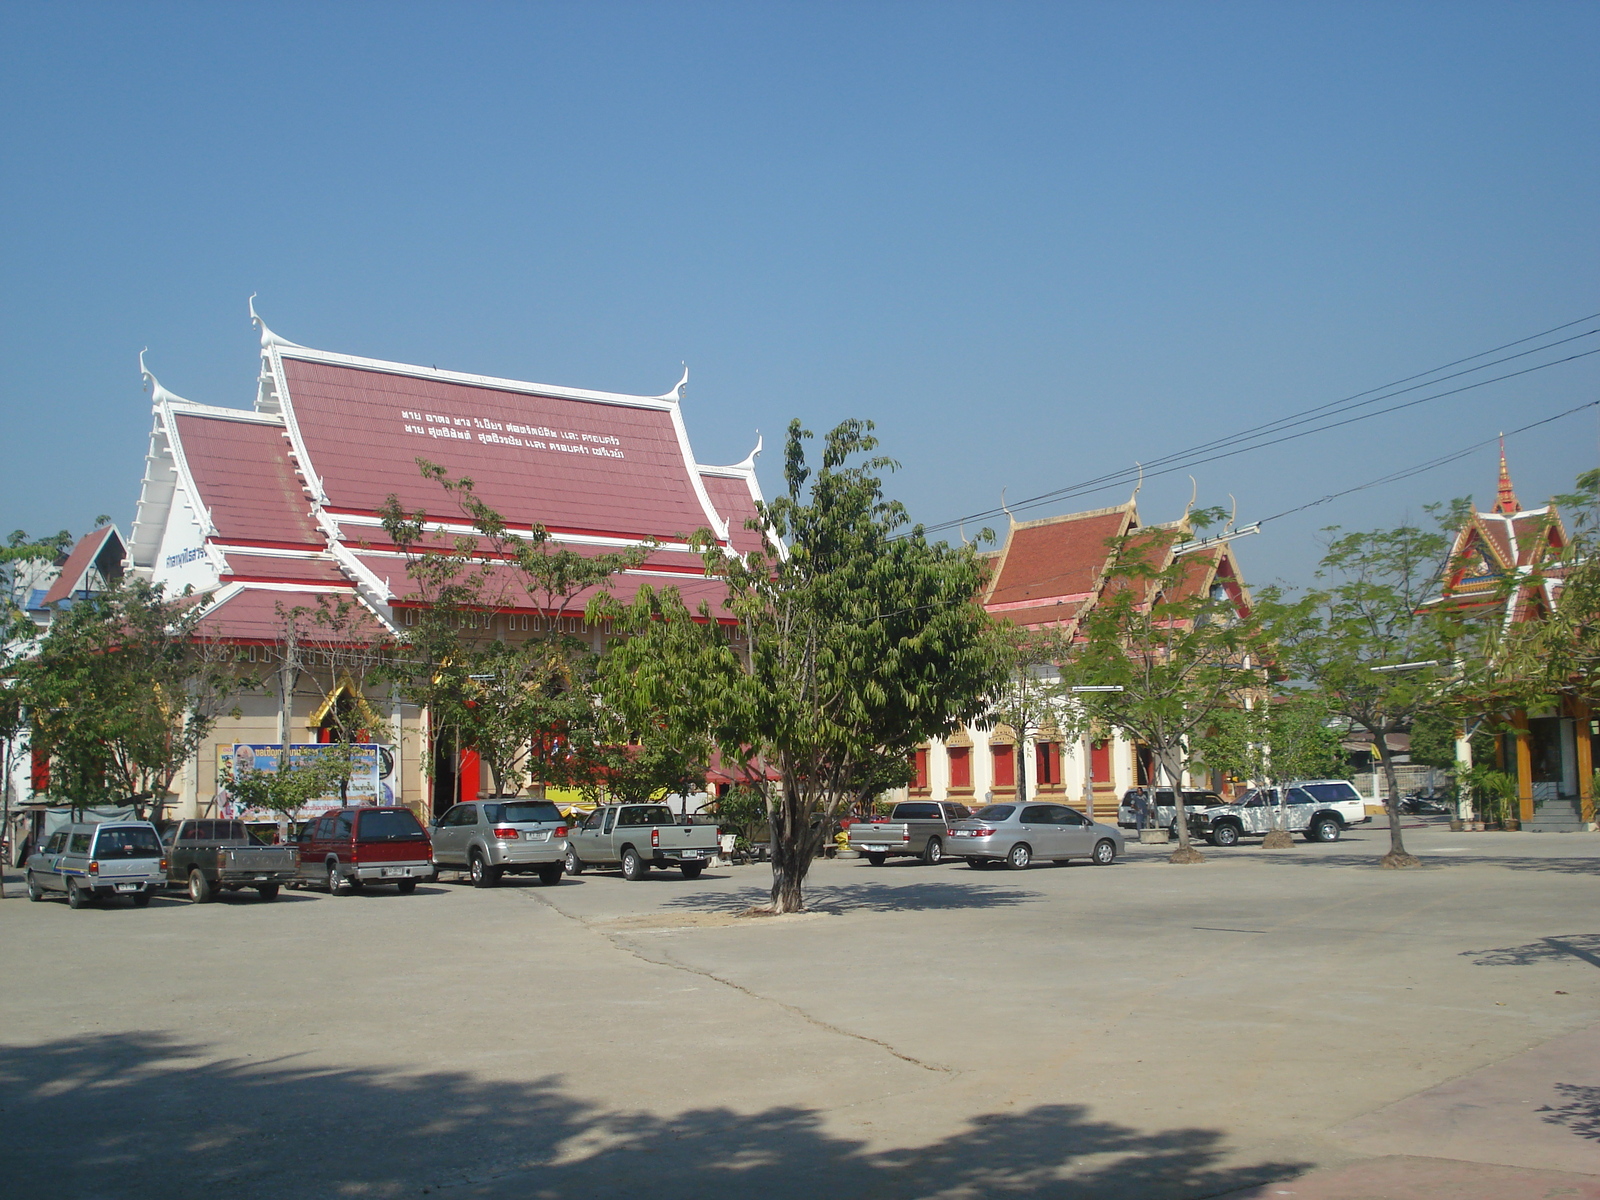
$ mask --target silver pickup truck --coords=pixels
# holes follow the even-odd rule
[[[199,903],[211,902],[219,892],[253,888],[263,901],[275,900],[282,885],[295,881],[298,874],[298,854],[295,846],[262,844],[251,837],[242,820],[191,819],[182,821],[166,834],[168,881],[185,886],[192,901]]]
[[[126,896],[138,907],[146,906],[161,884],[165,861],[156,828],[145,821],[121,821],[96,824],[72,824],[53,833],[44,845],[27,859],[26,880],[29,899],[38,902],[50,891],[65,892],[70,907],[77,910],[90,901]]]
[[[606,805],[596,809],[581,825],[569,830],[565,864],[567,874],[580,875],[585,868],[620,865],[624,878],[634,881],[644,878],[651,867],[679,867],[685,879],[695,879],[719,850],[718,827],[713,823],[683,825],[665,804]]]
[[[872,866],[881,866],[889,857],[904,856],[920,857],[925,863],[935,864],[941,861],[951,825],[973,815],[966,806],[948,802],[908,801],[897,804],[887,818],[853,824],[849,830],[849,847],[863,855]]]

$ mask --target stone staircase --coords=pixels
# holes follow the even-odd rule
[[[1582,820],[1578,798],[1554,798],[1537,801],[1532,819],[1522,825],[1525,832],[1585,832],[1588,825]]]

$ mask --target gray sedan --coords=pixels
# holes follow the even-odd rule
[[[1114,825],[1098,824],[1065,804],[1028,803],[1024,804],[993,804],[979,811],[972,819],[953,823],[943,851],[946,857],[966,858],[969,867],[984,868],[1003,862],[1013,870],[1025,869],[1036,859],[1065,863],[1073,858],[1086,858],[1098,865],[1111,865],[1123,849],[1123,836]]]

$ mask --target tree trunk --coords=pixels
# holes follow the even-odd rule
[[[1294,845],[1293,839],[1287,828],[1286,804],[1287,796],[1286,780],[1272,780],[1271,785],[1276,789],[1276,801],[1273,812],[1273,827],[1263,840],[1263,849],[1292,849]]]
[[[1383,768],[1387,791],[1385,807],[1390,827],[1390,850],[1380,861],[1384,868],[1402,868],[1420,866],[1420,860],[1407,852],[1404,846],[1399,813],[1399,791],[1397,777],[1384,731],[1370,730],[1374,737],[1374,745]]]
[[[808,817],[811,806],[793,784],[794,773],[785,772],[783,793],[776,805],[768,805],[772,832],[772,867],[771,910],[775,915],[803,911],[803,886],[814,852],[813,838]]]
[[[1182,760],[1176,752],[1168,751],[1157,755],[1157,761],[1163,774],[1167,775],[1174,794],[1174,823],[1178,836],[1178,849],[1169,856],[1169,862],[1181,864],[1192,864],[1205,861],[1202,853],[1194,849],[1190,842],[1182,785]]]
[[[1015,801],[1018,805],[1026,803],[1027,799],[1026,788],[1026,765],[1025,742],[1019,730],[1014,747]]]

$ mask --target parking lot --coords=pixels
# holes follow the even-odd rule
[[[978,872],[953,863],[819,861],[809,878],[810,913],[781,919],[735,916],[765,896],[766,867],[716,868],[692,883],[666,872],[637,883],[592,872],[549,889],[528,878],[481,891],[449,878],[404,897],[379,887],[351,897],[292,891],[267,904],[247,892],[204,907],[173,897],[142,910],[27,903],[14,873],[0,915],[5,971],[0,1126],[9,1191],[70,1196],[589,1196],[639,1188],[653,1195],[1195,1197],[1223,1195],[1304,1172],[1427,1159],[1599,1174],[1600,1051],[1587,1031],[1600,1020],[1600,836],[1452,833],[1437,825],[1407,831],[1423,870],[1379,871],[1388,832],[1366,827],[1331,845],[1211,850],[1203,867],[1170,867],[1158,847],[1133,847],[1121,863]],[[1502,1085],[1530,1093],[1437,1128],[1426,1123],[1431,1088],[1465,1087],[1559,1037],[1556,1078]]]

